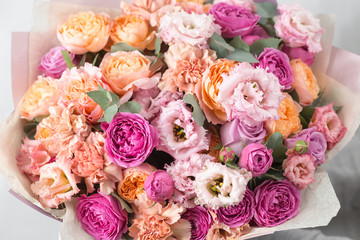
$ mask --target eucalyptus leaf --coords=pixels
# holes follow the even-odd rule
[[[300,113],[300,114],[304,119],[305,121],[309,123],[315,111],[315,107],[314,107],[308,106],[310,107],[304,107]]]
[[[120,106],[119,111],[120,112],[138,113],[139,113],[142,107],[140,104],[135,101],[129,101],[125,103]]]
[[[68,68],[70,69],[74,67],[74,64],[72,63],[72,59],[68,51],[66,50],[62,50],[61,52],[64,60]]]
[[[99,56],[99,53],[97,53],[92,63],[93,66],[96,66],[96,63]]]
[[[268,38],[266,39],[261,39],[253,43],[250,47],[250,52],[254,55],[255,55],[259,56],[264,50],[264,48],[273,48],[277,49],[281,41],[281,39],[275,38]]]
[[[118,107],[116,105],[112,105],[110,106],[104,110],[104,120],[108,123],[110,123],[114,117],[117,113],[118,111]]]
[[[273,150],[272,154],[274,162],[278,163],[282,163],[286,157],[286,154],[287,148],[283,143],[283,137],[281,133],[279,132],[274,132],[276,133],[272,134],[266,142],[265,145],[268,149],[272,149]]]
[[[338,113],[342,110],[343,106],[333,106],[334,111],[337,113]]]
[[[248,46],[245,42],[243,42],[240,36],[237,37],[235,37],[230,43],[230,45],[234,47],[235,49],[242,50],[249,52],[250,50],[249,44]]]
[[[318,96],[313,102],[311,105],[311,107],[315,107],[318,106],[318,105],[320,102],[324,94],[324,91],[320,92]]]
[[[87,56],[87,53],[83,55],[79,63],[80,68],[82,66],[84,66]]]
[[[274,37],[278,36],[276,35],[276,31],[274,26],[275,22],[274,23],[273,19],[269,18],[261,18],[258,23],[259,26],[264,29],[267,34],[273,37]]]
[[[127,43],[123,42],[117,42],[119,43],[115,43],[111,48],[111,52],[126,51],[126,52],[138,50],[138,49],[134,47]]]
[[[130,206],[119,196],[115,193],[113,193],[115,192],[111,193],[111,196],[115,197],[120,203],[122,207],[122,209],[125,209],[129,214],[134,212]]]
[[[234,50],[236,51],[231,52],[224,57],[225,58],[232,60],[241,62],[258,63],[259,61],[250,53],[246,51],[240,49]]]
[[[272,179],[278,181],[280,181],[284,179],[284,175],[280,172],[276,172],[272,174],[268,173],[266,173],[262,175],[262,178],[264,178],[268,180],[268,179]]]
[[[277,11],[277,8],[275,4],[271,2],[264,2],[262,3],[255,3],[257,11],[257,14],[261,16],[261,17],[268,18],[272,18],[276,15]]]
[[[158,55],[160,53],[162,41],[161,38],[157,37],[155,43],[155,55]]]
[[[195,97],[191,94],[186,94],[183,98],[184,102],[191,105],[193,108],[193,117],[198,126],[203,126],[205,120],[205,116],[200,107],[198,102]]]
[[[218,59],[219,58],[223,58],[231,51],[235,51],[235,48],[226,42],[225,39],[216,33],[214,33],[211,38],[210,44],[210,48],[216,51]]]
[[[230,168],[233,169],[239,169],[239,166],[235,163],[232,161],[228,162],[226,162],[225,165]]]
[[[305,120],[303,116],[299,115],[299,116],[301,123],[302,127],[303,125],[303,129],[304,129],[308,128],[309,122]]]
[[[299,97],[296,90],[294,88],[290,93],[289,91],[289,95],[293,98],[292,99],[298,103],[299,103]]]
[[[88,96],[93,99],[96,103],[100,105],[100,107],[104,110],[110,106],[111,104],[111,103],[107,97],[107,95],[105,91],[97,90],[93,90],[95,91],[87,92],[87,94]]]

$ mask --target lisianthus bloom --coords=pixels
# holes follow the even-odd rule
[[[206,162],[203,171],[199,173],[195,176],[195,191],[197,195],[197,200],[199,204],[204,205],[211,208],[215,210],[222,206],[235,205],[241,202],[244,196],[246,189],[248,181],[251,177],[251,173],[250,173],[243,169],[239,170],[235,170],[227,167],[219,163],[210,162]]]
[[[29,89],[26,93],[22,101],[21,106],[21,117],[30,120],[38,116],[45,115],[49,115],[49,107],[56,105],[59,99],[60,95],[58,91],[57,85],[57,81],[50,77],[46,77],[38,76],[37,80]]]
[[[96,14],[92,12],[82,12],[76,15],[71,15],[65,22],[60,24],[57,29],[57,35],[58,39],[66,49],[75,54],[83,54],[87,52],[97,52],[104,48],[108,41],[110,35],[111,21],[110,16],[103,14]]]
[[[314,53],[318,53],[322,50],[321,43],[321,36],[324,30],[321,28],[319,19],[314,18],[310,12],[297,4],[293,5],[283,5],[279,7],[280,12],[280,16],[276,20],[275,25],[275,29],[277,34],[285,43],[287,45],[291,47],[298,47],[307,46],[310,52]]]
[[[290,61],[293,73],[294,81],[292,85],[293,87],[296,91],[299,97],[299,102],[302,106],[306,106],[311,105],[314,100],[317,99],[320,91],[320,88],[318,84],[317,80],[310,67],[301,60],[300,59],[296,59]]]
[[[191,224],[191,240],[202,240],[206,239],[206,238],[208,231],[213,223],[213,220],[211,215],[207,209],[201,206],[197,206],[193,208],[188,208],[184,214],[183,213],[182,218],[188,220]]]
[[[155,127],[159,135],[159,144],[157,147],[158,150],[164,151],[170,154],[175,158],[186,159],[193,154],[209,148],[209,143],[206,131],[202,126],[198,126],[196,122],[194,121],[192,113],[183,100],[178,100],[169,103],[165,106],[157,119],[152,123]]]
[[[314,161],[314,157],[312,155],[302,154],[298,154],[295,150],[290,149],[287,153],[288,156],[283,163],[284,176],[290,180],[294,185],[300,189],[304,189],[308,185],[314,182],[314,174],[316,169]]]
[[[325,160],[325,153],[327,148],[327,144],[326,140],[324,136],[321,132],[317,131],[317,127],[313,126],[315,127],[310,127],[301,131],[300,133],[295,135],[290,138],[286,138],[284,141],[285,146],[290,149],[293,149],[298,141],[304,141],[308,143],[309,145],[308,149],[305,153],[313,156],[314,158],[315,165],[319,165],[323,163]]]
[[[213,4],[219,4],[217,3],[225,2],[229,4],[234,5],[245,8],[251,11],[252,12],[256,12],[256,6],[253,0],[214,0]]]
[[[100,69],[88,63],[84,63],[86,64],[78,69],[74,67],[70,70],[66,70],[59,81],[59,87],[61,94],[60,101],[66,105],[73,104],[77,107],[79,112],[85,116],[88,122],[92,123],[96,123],[103,115],[103,111],[101,107],[91,98],[87,94],[87,92],[98,90],[98,85],[99,85],[108,90],[110,90],[109,86],[105,82],[104,76],[102,74]]]
[[[307,47],[300,47],[294,48],[284,45],[283,46],[281,50],[282,51],[287,54],[290,60],[299,59],[300,59],[309,66],[311,66],[313,63],[315,58],[315,54],[310,52],[309,52]]]
[[[235,228],[240,227],[248,223],[252,220],[255,210],[255,199],[254,194],[251,190],[247,189],[242,200],[239,204],[225,207],[221,207],[217,210],[215,211],[217,218],[218,221],[225,224],[231,228]]]
[[[101,126],[107,135],[105,146],[105,150],[112,162],[119,166],[126,168],[137,166],[144,162],[151,153],[154,147],[156,147],[158,142],[158,135],[154,127],[147,122],[141,115],[137,114],[121,112],[122,113],[117,113],[109,124],[103,122]]]
[[[266,31],[261,27],[257,25],[255,25],[253,29],[246,35],[241,37],[241,38],[246,44],[250,46],[251,45],[255,42],[262,39],[270,38],[270,37]]]
[[[266,121],[265,127],[268,133],[268,136],[276,132],[280,132],[285,139],[291,134],[295,134],[300,132],[302,128],[301,122],[299,116],[302,109],[292,98],[288,93],[282,93],[285,97],[281,103],[278,109],[278,114],[280,115],[280,119],[276,120],[270,120]]]
[[[250,33],[256,24],[260,20],[260,16],[252,13],[251,11],[245,8],[223,2],[213,5],[209,12],[209,13],[213,15],[215,19],[215,23],[220,25],[221,27],[222,36],[226,38],[233,38],[237,36],[244,36]]]
[[[233,239],[237,239],[251,232],[251,228],[249,224],[245,224],[242,226],[235,228],[231,228],[227,225],[223,223],[216,221],[214,223],[208,231],[206,240],[207,239],[226,240]]]
[[[146,179],[144,183],[144,189],[146,193],[149,198],[150,199],[157,202],[161,202],[163,201],[171,198],[174,192],[174,182],[173,180],[167,172],[163,170],[157,170],[153,172],[146,178]]]
[[[254,217],[254,220],[257,225],[261,227],[271,227],[279,225],[289,220],[297,215],[299,211],[300,207],[301,195],[301,191],[294,186],[287,180],[283,179],[285,180],[280,181],[272,180],[268,180],[264,182],[255,189],[255,197],[256,205]]]
[[[248,145],[242,150],[239,162],[239,166],[240,168],[244,168],[252,173],[252,176],[255,177],[259,176],[267,172],[270,168],[273,162],[272,151],[273,150],[268,150],[267,147],[259,143],[252,143]]]
[[[37,181],[39,177],[40,173],[40,168],[50,162],[51,158],[49,154],[41,144],[41,140],[32,140],[26,137],[23,140],[23,144],[21,145],[19,154],[16,158],[17,162],[17,165],[21,171],[25,173],[31,180],[33,182]]]
[[[155,35],[156,31],[148,26],[146,19],[141,16],[137,15],[122,15],[124,16],[119,16],[112,20],[112,25],[110,37],[112,42],[115,43],[121,42],[125,42],[136,48],[140,50],[144,50],[145,48],[149,50],[155,50],[155,42],[156,38]]]
[[[219,88],[223,81],[223,75],[228,74],[235,65],[235,62],[227,59],[217,59],[203,75],[203,79],[201,83],[197,85],[196,90],[196,95],[199,101],[200,106],[204,112],[208,121],[214,124],[222,124],[227,121],[227,117],[225,111],[221,104],[218,100]]]
[[[208,68],[216,59],[216,52],[208,49],[201,49],[197,47],[186,44],[179,43],[170,46],[168,51],[164,55],[165,61],[168,66],[168,68],[163,75],[162,80],[159,84],[159,88],[166,91],[175,92],[178,90],[181,92],[191,93],[194,94],[196,84],[200,83],[203,77],[203,74]]]
[[[226,112],[228,121],[236,118],[240,118],[248,124],[251,125],[264,121],[277,119],[279,116],[277,111],[280,104],[283,99],[282,91],[282,87],[279,83],[278,79],[271,73],[267,73],[265,69],[257,68],[252,67],[249,63],[244,62],[238,64],[230,71],[228,75],[224,74],[222,76],[224,80],[219,87],[218,100],[224,108]]]
[[[114,92],[118,94],[123,96],[123,101],[125,102],[131,98],[133,91],[136,91],[140,89],[149,89],[155,87],[159,81],[160,77],[160,74],[153,74],[150,70],[151,60],[154,60],[150,57],[145,56],[138,51],[128,52],[119,51],[114,53],[107,53],[104,57],[100,65],[101,70],[105,77],[106,81]]]
[[[323,134],[327,143],[327,149],[329,150],[333,148],[345,135],[347,128],[343,124],[336,113],[333,108],[333,103],[322,107],[316,107],[315,111],[310,122],[309,127],[316,126],[318,131]]]
[[[123,171],[123,176],[122,180],[118,183],[117,191],[120,196],[125,200],[131,203],[133,203],[135,199],[137,199],[143,192],[144,194],[144,183],[147,177],[151,174],[152,170],[151,166],[145,163],[133,168],[128,168]]]
[[[56,156],[61,150],[66,149],[70,147],[79,141],[84,141],[89,134],[91,130],[91,128],[86,122],[85,116],[81,114],[78,114],[74,105],[70,104],[69,106],[65,107],[64,106],[52,107],[49,108],[50,116],[45,118],[37,125],[35,137],[36,140],[40,140],[42,145],[51,156]]]
[[[63,203],[70,200],[72,196],[76,194],[80,191],[77,185],[80,179],[75,176],[71,171],[71,163],[64,158],[63,158],[60,153],[57,157],[56,161],[45,165],[40,168],[40,176],[39,180],[35,182],[31,185],[31,189],[35,195],[39,196],[39,200],[43,207],[48,208],[57,208],[59,204]]]
[[[221,140],[222,145],[229,147],[234,151],[237,156],[239,156],[243,148],[251,143],[261,143],[266,136],[267,133],[264,127],[264,123],[260,122],[254,125],[249,125],[237,118],[229,122],[227,122],[221,126],[220,130]]]
[[[123,209],[119,201],[115,198],[111,196],[107,196],[97,193],[89,196],[83,195],[79,198],[76,207],[76,216],[80,223],[83,229],[97,240],[105,239],[112,240],[116,240],[121,238],[122,234],[127,233],[128,215],[125,209]]]
[[[287,55],[281,51],[278,50],[273,48],[265,48],[258,58],[259,63],[255,63],[254,66],[256,67],[258,66],[272,73],[278,78],[280,85],[284,86],[284,89],[291,89],[293,81],[293,78],[292,69],[290,65],[290,61]]]
[[[212,15],[201,14],[201,15],[194,13],[189,14],[185,12],[174,12],[176,13],[167,14],[163,16],[160,20],[160,25],[158,31],[158,35],[165,43],[170,44],[181,43],[185,43],[202,48],[206,48],[208,46],[207,41],[214,33],[214,32],[219,33],[220,31],[220,26],[214,23],[214,19]]]
[[[181,215],[185,210],[185,208],[178,204],[169,203],[167,206],[157,203],[149,199],[146,194],[140,195],[138,200],[135,200],[135,209],[136,215],[132,225],[129,229],[129,235],[136,240],[146,239],[153,240],[178,239],[190,239],[190,224],[186,219],[181,219]]]
[[[38,68],[42,72],[47,76],[54,78],[60,78],[62,74],[67,68],[67,66],[62,54],[62,50],[66,50],[66,48],[62,46],[58,46],[53,48],[43,56],[42,55],[41,61]],[[72,61],[74,62],[74,60],[76,56],[74,53],[69,52]]]

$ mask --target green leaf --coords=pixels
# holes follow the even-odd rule
[[[206,0],[204,3],[204,5],[207,4],[213,4],[214,0]]]
[[[292,98],[292,99],[298,103],[299,103],[299,97],[295,89],[294,89],[290,92],[288,92],[289,94]]]
[[[220,150],[223,146],[221,142],[219,143],[212,148],[211,151],[213,151]]]
[[[84,66],[87,56],[87,53],[83,55],[80,62],[79,63],[80,68],[82,66]]]
[[[245,42],[243,42],[240,36],[236,37],[230,42],[230,45],[239,50],[243,50],[249,52],[250,50],[249,44],[248,46]]]
[[[115,197],[120,203],[122,207],[122,209],[125,209],[128,213],[132,213],[134,212],[130,206],[119,196],[115,193],[113,192],[112,194],[111,192],[111,196]]]
[[[286,157],[286,155],[287,147],[283,145],[283,137],[281,133],[279,132],[275,132],[275,133],[271,135],[264,145],[269,149],[272,149],[273,151],[272,155],[273,157],[274,162],[278,163],[282,163]]]
[[[304,107],[302,111],[301,110],[300,114],[304,119],[307,123],[309,123],[315,111],[315,107],[308,106],[310,107]]]
[[[300,120],[301,122],[302,127],[303,125],[303,129],[304,129],[308,128],[309,122],[306,121],[303,116],[299,115]]]
[[[216,33],[214,33],[211,38],[210,44],[210,48],[216,51],[218,59],[219,58],[224,58],[230,51],[234,51],[235,49],[235,48],[226,42],[221,36]]]
[[[66,50],[62,50],[61,52],[64,60],[68,68],[70,69],[74,67],[74,64],[72,63],[72,59],[68,51]]]
[[[140,104],[135,101],[129,101],[125,103],[120,106],[119,111],[120,112],[138,113],[139,113],[142,107]]]
[[[271,174],[270,173],[266,173],[261,176],[263,178],[267,180],[268,179],[273,179],[277,181],[280,181],[284,179],[284,174],[283,176],[282,172],[275,172]]]
[[[155,55],[158,55],[160,53],[162,41],[161,38],[157,37],[155,43]]]
[[[264,2],[262,3],[255,3],[257,10],[257,14],[261,16],[261,17],[268,18],[273,18],[276,14],[277,12],[277,8],[275,4],[271,2]]]
[[[333,106],[334,111],[337,113],[338,113],[342,110],[343,106]]]
[[[273,37],[274,37],[278,36],[276,35],[276,31],[274,27],[275,21],[274,23],[273,19],[269,18],[261,18],[258,23],[259,26],[263,28],[266,32],[268,34]]]
[[[115,44],[111,47],[111,52],[126,51],[126,52],[138,50],[139,51],[138,49],[134,47],[127,43],[123,42],[119,42]]]
[[[112,105],[110,106],[104,110],[104,120],[108,123],[110,123],[118,111],[118,107],[116,105]]]
[[[198,126],[202,126],[203,125],[205,120],[205,116],[200,107],[198,102],[195,97],[191,94],[186,94],[183,98],[184,102],[191,105],[193,108],[193,117]]]
[[[264,50],[264,48],[273,48],[277,49],[281,41],[281,39],[275,38],[268,38],[266,39],[262,39],[255,42],[250,46],[250,52],[254,55],[255,55],[259,56]]]
[[[241,62],[258,63],[259,61],[250,53],[246,51],[240,49],[234,50],[236,51],[231,52],[225,56],[223,57],[232,60]]]
[[[323,96],[325,90],[321,92],[320,92],[318,96],[313,102],[311,105],[311,107],[315,107],[318,106],[319,103]]]
[[[93,66],[96,66],[96,63],[99,56],[99,53],[97,53],[92,63]]]
[[[108,100],[106,92],[99,90],[93,90],[95,91],[87,92],[87,94],[88,96],[93,99],[96,103],[100,105],[100,107],[104,110],[110,106],[111,104],[112,103]]]
[[[226,162],[225,165],[230,168],[233,169],[239,169],[239,166],[235,163],[232,161],[228,162]]]
[[[38,124],[39,123],[34,122],[30,122],[26,124],[23,129],[26,134],[28,134],[34,130]]]

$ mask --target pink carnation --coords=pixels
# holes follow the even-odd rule
[[[219,88],[218,100],[222,105],[226,112],[228,120],[232,120],[236,118],[243,119],[248,125],[254,125],[257,123],[272,119],[273,120],[279,117],[277,110],[281,102],[284,98],[281,91],[283,87],[279,83],[278,79],[271,73],[267,73],[265,69],[258,68],[254,68],[248,63],[240,63],[231,70],[228,75],[224,74],[222,75],[223,81]]]
[[[208,150],[209,146],[209,140],[206,131],[203,127],[197,125],[193,118],[192,113],[183,100],[179,100],[168,103],[165,107],[162,107],[162,111],[160,115],[153,123],[159,135],[159,144],[156,148],[171,154],[175,158],[187,159],[193,154],[197,153],[203,150]]]
[[[284,5],[279,8],[281,14],[277,19],[275,25],[276,33],[288,46],[293,47],[299,47],[308,46],[309,52],[316,53],[320,52],[322,50],[321,43],[321,37],[324,30],[321,28],[319,19],[314,18],[310,12],[297,4],[289,6],[290,5]]]
[[[314,182],[314,174],[316,169],[314,161],[314,157],[311,155],[302,155],[298,154],[294,151],[289,149],[288,154],[288,158],[284,161],[283,166],[284,172],[284,176],[288,178],[292,183],[300,189],[304,189],[308,185]],[[291,151],[293,151],[290,155],[289,152]]]
[[[347,129],[343,124],[336,113],[333,108],[333,103],[322,107],[316,107],[315,111],[310,122],[309,127],[316,126],[318,131],[322,133],[326,139],[327,145],[327,149],[329,150],[333,148],[344,136],[347,131]]]

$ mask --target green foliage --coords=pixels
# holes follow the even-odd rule
[[[72,61],[72,59],[68,51],[66,50],[62,50],[61,52],[64,60],[66,64],[69,69],[73,68],[75,66]]]
[[[255,3],[257,10],[257,14],[264,18],[272,18],[276,15],[277,11],[277,8],[275,4],[271,2],[264,2],[262,3]]]
[[[250,46],[250,52],[255,55],[259,56],[264,50],[264,48],[273,48],[277,49],[281,41],[281,39],[275,38],[269,38],[265,39],[262,39],[255,42]]]
[[[119,43],[115,43],[111,48],[111,52],[125,51],[128,52],[138,50],[138,49],[134,47],[127,43],[123,42],[117,42]]]
[[[198,102],[195,97],[191,94],[186,94],[183,99],[185,103],[189,104],[192,106],[193,110],[193,117],[198,126],[203,126],[205,120],[205,116],[200,107]]]
[[[286,157],[286,154],[287,148],[283,143],[283,137],[281,133],[279,132],[275,132],[275,133],[271,135],[264,145],[269,149],[271,149],[273,150],[272,154],[273,158],[273,161],[276,163],[282,163]]]
[[[139,113],[142,107],[140,104],[135,101],[129,101],[125,103],[120,106],[119,111],[120,112],[137,113]]]
[[[124,209],[130,214],[134,212],[130,206],[119,196],[115,193],[113,193],[115,192],[111,193],[111,196],[115,197],[120,203],[122,208],[123,209]]]

